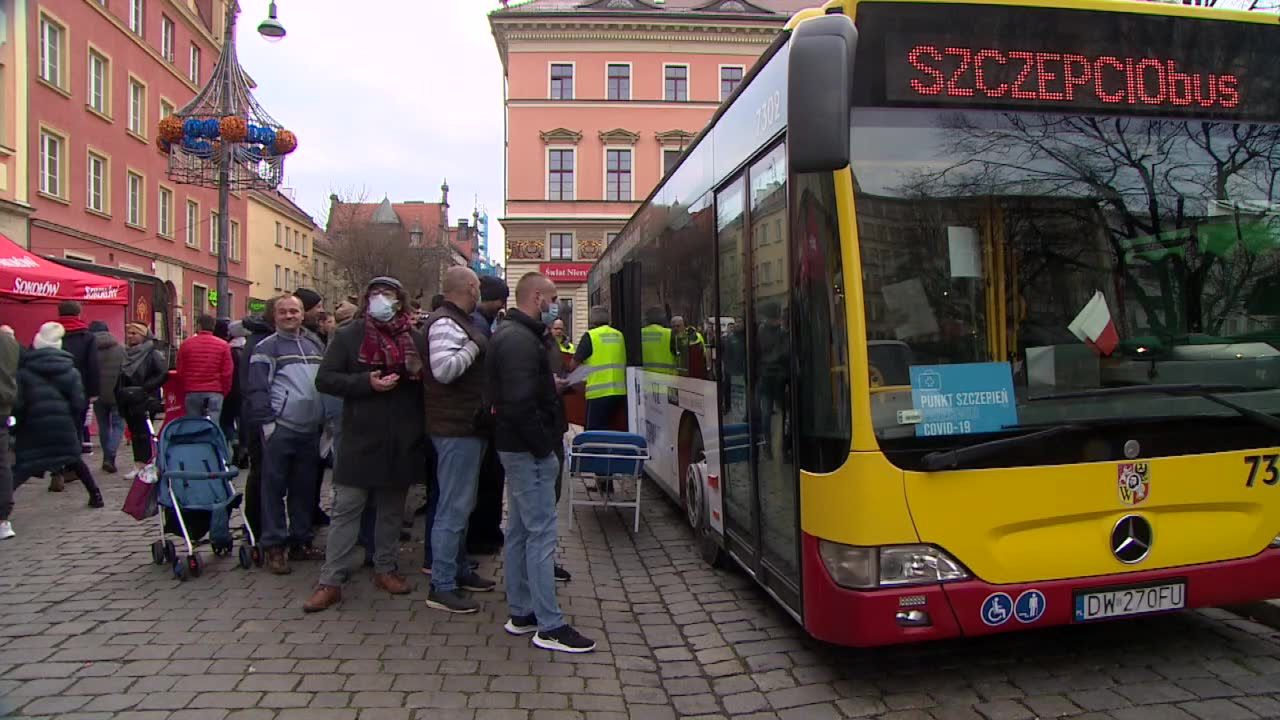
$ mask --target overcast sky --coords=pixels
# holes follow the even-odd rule
[[[284,187],[294,188],[298,204],[324,226],[330,191],[345,197],[364,195],[371,201],[380,201],[384,194],[396,202],[410,200],[439,201],[441,180],[447,178],[450,188],[451,222],[470,215],[476,198],[490,213],[490,256],[502,261],[502,230],[497,220],[503,209],[503,115],[501,66],[487,20],[490,3],[483,0],[379,0],[355,7],[349,0],[277,0],[278,16],[288,33],[283,40],[269,44],[255,30],[267,14],[268,0],[242,0],[237,35],[240,61],[258,86],[254,97],[278,122],[297,133],[300,148],[287,159]]]

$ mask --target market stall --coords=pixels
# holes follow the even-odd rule
[[[28,346],[42,323],[57,319],[57,304],[64,300],[76,300],[82,304],[84,321],[103,320],[117,337],[122,337],[128,300],[128,283],[120,279],[102,276],[69,267],[36,255],[16,244],[6,236],[0,235],[0,323],[12,326],[19,342]]]

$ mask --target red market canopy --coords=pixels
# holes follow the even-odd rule
[[[125,280],[97,275],[68,267],[30,253],[4,235],[0,235],[0,300],[48,303],[71,299],[85,304],[128,305],[128,284]]]

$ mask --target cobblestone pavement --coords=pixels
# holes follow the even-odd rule
[[[572,622],[601,641],[598,652],[581,656],[552,655],[500,631],[505,608],[501,593],[488,594],[481,614],[451,618],[423,606],[425,579],[413,572],[417,590],[405,598],[375,592],[365,570],[356,575],[340,608],[308,617],[299,610],[319,568],[300,564],[288,578],[235,568],[233,559],[211,559],[204,578],[179,583],[149,559],[150,524],[138,525],[118,511],[128,484],[114,475],[103,482],[109,509],[90,511],[78,485],[54,495],[35,479],[17,493],[16,538],[0,543],[0,712],[25,717],[329,720],[347,719],[658,720],[677,717],[800,718],[1019,718],[1068,716],[1127,719],[1280,717],[1280,634],[1222,611],[1005,636],[994,639],[872,651],[839,650],[814,643],[740,574],[702,566],[679,514],[669,502],[649,503],[640,534],[633,537],[621,512],[578,509],[574,531],[562,526],[562,561],[575,575],[560,597]],[[421,556],[420,529],[404,548],[403,566],[416,570]],[[496,559],[487,559],[481,572],[500,578]]]

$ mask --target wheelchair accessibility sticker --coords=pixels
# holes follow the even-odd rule
[[[990,595],[985,599],[981,607],[981,614],[983,622],[989,626],[999,626],[1008,621],[1013,614],[1014,602],[1007,593],[998,592]]]
[[[1034,589],[1025,591],[1019,595],[1014,605],[1014,614],[1018,621],[1024,624],[1033,623],[1041,618],[1045,612],[1046,604],[1045,596],[1040,591]]]

